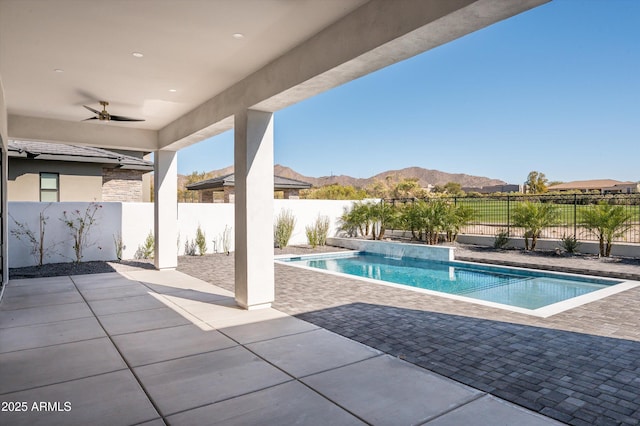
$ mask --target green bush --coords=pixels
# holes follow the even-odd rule
[[[296,221],[295,217],[290,210],[282,210],[276,219],[274,226],[274,242],[275,246],[281,249],[285,248],[288,244],[295,227]]]
[[[574,236],[570,235],[563,235],[563,236],[560,243],[562,247],[566,252],[571,254],[576,253],[578,248],[581,244]]]
[[[143,245],[139,245],[134,256],[137,259],[149,259],[154,257],[154,251],[155,241],[154,234],[150,230],[147,236]]]
[[[200,256],[203,256],[206,252],[207,250],[206,235],[201,229],[200,225],[199,224],[196,232],[195,245],[197,246]]]

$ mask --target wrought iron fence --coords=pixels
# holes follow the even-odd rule
[[[623,206],[630,216],[629,229],[613,241],[619,242],[640,243],[640,194],[552,194],[546,195],[515,194],[477,197],[449,197],[427,198],[423,200],[429,202],[437,200],[444,200],[459,205],[465,205],[473,211],[473,217],[471,222],[461,230],[460,234],[487,235],[493,236],[505,230],[510,237],[524,237],[524,229],[513,226],[513,212],[515,206],[527,201],[533,202],[550,203],[556,205],[559,215],[559,220],[555,225],[545,228],[540,237],[548,239],[559,239],[565,236],[573,236],[579,240],[589,241],[598,240],[597,235],[581,226],[583,212],[601,202]],[[417,199],[387,199],[383,202],[399,205],[415,202]]]

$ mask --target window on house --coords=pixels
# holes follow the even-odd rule
[[[59,201],[59,173],[40,173],[40,202],[55,202]]]

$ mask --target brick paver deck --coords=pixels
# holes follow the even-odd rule
[[[275,308],[438,373],[572,425],[640,424],[640,286],[547,318],[540,318],[453,300],[282,265],[276,265],[276,295]],[[233,291],[233,256],[212,255],[199,258],[180,258],[179,270]],[[639,274],[640,266],[597,261],[590,263],[605,276],[607,271]],[[585,259],[563,259],[565,267],[576,267],[575,263]],[[477,257],[479,252],[460,250],[460,254]],[[537,258],[548,267],[549,258]]]

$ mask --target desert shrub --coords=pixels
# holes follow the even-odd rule
[[[230,254],[231,240],[231,234],[232,228],[225,225],[224,231],[223,232],[221,236],[222,244],[224,252],[228,255]]]
[[[330,225],[330,220],[328,216],[318,216],[315,226],[317,231],[318,241],[318,245],[322,246],[326,245],[326,241]]]
[[[508,245],[510,240],[509,237],[508,231],[502,229],[495,235],[494,240],[493,247],[496,249],[504,249]]]
[[[134,256],[137,259],[149,259],[154,257],[154,253],[155,241],[154,234],[150,230],[143,244],[139,245]]]
[[[330,220],[328,216],[323,216],[319,215],[314,223],[305,227],[308,244],[314,248],[318,246],[322,246],[326,245],[326,241],[330,225]]]
[[[308,225],[305,227],[305,231],[307,239],[308,244],[312,246],[312,248],[313,248],[317,247],[318,243],[318,236],[317,231],[314,225]]]
[[[275,246],[281,248],[285,248],[288,244],[294,230],[296,222],[295,216],[293,214],[290,210],[282,210],[276,219],[274,226],[274,242]]]
[[[123,242],[123,240],[121,232],[116,233],[118,234],[113,235],[114,244],[115,248],[116,256],[118,260],[122,260],[123,252],[123,250],[127,248],[126,247]]]
[[[578,249],[581,244],[573,235],[563,235],[563,236],[560,241],[561,246],[566,252],[571,254],[576,253]]]
[[[197,245],[195,240],[190,240],[187,238],[185,242],[184,250],[184,254],[190,256],[195,256],[196,254],[196,247]]]

